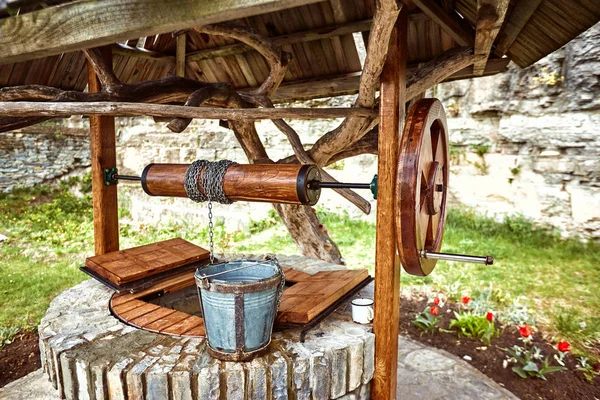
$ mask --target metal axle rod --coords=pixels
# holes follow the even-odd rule
[[[447,253],[429,252],[425,250],[420,250],[420,256],[421,258],[442,260],[449,261],[461,262],[476,263],[488,265],[492,265],[494,261],[494,256],[478,256],[455,254]]]
[[[141,177],[138,176],[124,175],[113,174],[112,177],[113,179],[120,180],[137,181],[141,181]]]
[[[344,189],[348,188],[349,189],[371,189],[371,183],[352,183],[330,182],[314,181],[309,184],[315,188],[327,188],[338,189],[336,188]]]

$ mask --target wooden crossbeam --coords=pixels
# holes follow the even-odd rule
[[[485,68],[491,49],[496,37],[502,26],[509,4],[509,0],[477,0],[477,14],[476,31],[474,53],[478,57],[473,66],[473,74],[476,76],[482,76]]]
[[[331,27],[319,28],[278,36],[269,39],[275,46],[279,46],[330,38],[356,32],[368,31],[371,27],[372,19],[336,25]],[[188,61],[198,61],[218,57],[223,57],[243,53],[254,49],[242,43],[235,44],[214,48],[201,50],[187,54]]]
[[[515,5],[504,27],[500,32],[498,36],[499,38],[494,53],[496,56],[501,57],[506,54],[524,27],[538,8],[542,1],[543,0],[520,0]]]
[[[493,75],[506,71],[510,60],[509,58],[489,58],[482,76],[486,76]],[[469,66],[455,73],[443,81],[446,82],[456,80],[467,79],[473,77],[473,66]]]
[[[217,23],[317,2],[318,0],[207,0],[200,1],[180,0],[106,0],[100,1],[78,0],[72,2],[0,20],[0,64],[7,64],[125,41],[134,37],[143,37],[185,29],[195,26]]]
[[[10,116],[15,117],[41,116],[46,117],[69,117],[73,115],[133,116],[150,116],[174,118],[192,118],[232,120],[275,119],[289,118],[294,119],[315,119],[344,118],[349,116],[364,117],[377,117],[376,110],[355,107],[347,108],[233,108],[195,107],[142,103],[113,102],[0,102],[0,117]]]
[[[453,49],[425,63],[409,65],[407,69],[409,86],[407,90],[409,99],[418,93],[419,88],[428,84],[420,81],[419,77],[429,75],[430,66],[437,76],[430,79],[436,82],[430,86],[442,82],[460,79],[465,79],[473,76],[473,68],[471,64],[475,61],[472,48],[465,47],[461,49]],[[357,93],[360,80],[360,72],[343,75],[313,79],[282,84],[272,97],[273,102],[283,102],[295,99],[303,99],[303,100],[352,94]],[[510,59],[490,58],[482,75],[491,75],[505,71]]]
[[[160,52],[148,50],[141,48],[134,47],[119,43],[115,43],[112,47],[113,54],[129,57],[168,62],[172,63],[175,62],[175,57]]]
[[[466,21],[462,19],[453,11],[449,13],[445,11],[443,7],[433,0],[411,0],[418,7],[430,18],[436,23],[453,39],[462,46],[474,46],[474,33],[472,28]]]
[[[407,90],[406,99],[410,100],[437,84],[442,82],[449,77],[472,64],[476,58],[473,54],[473,49],[470,47],[464,47],[459,49],[453,49],[414,69],[407,80]]]
[[[357,72],[347,74],[334,76],[323,78],[323,77],[294,82],[286,83],[282,84],[277,90],[272,97],[272,102],[281,102],[299,99],[304,100],[327,97],[338,96],[357,93],[359,85],[361,72]]]

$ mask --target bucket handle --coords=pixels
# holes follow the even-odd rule
[[[280,281],[278,287],[277,300],[277,304],[275,312],[277,312],[279,309],[285,284],[285,276],[282,268],[275,254],[270,253],[265,256],[265,260],[273,262],[276,265],[278,274],[280,275]]]
[[[277,308],[279,308],[281,298],[285,284],[285,278],[283,270],[276,257],[275,254],[267,254],[265,257],[265,261],[270,261],[274,263],[280,276],[280,282],[278,288],[278,297]],[[223,271],[209,275],[201,275],[202,287],[203,289],[208,290],[210,289],[210,283],[207,279],[222,275],[232,272],[245,269],[251,267],[256,266],[253,264],[243,266],[239,267],[225,271]]]

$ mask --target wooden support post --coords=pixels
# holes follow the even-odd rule
[[[390,40],[386,62],[381,76],[380,91],[380,119],[378,149],[378,189],[376,241],[375,292],[374,332],[376,336],[375,343],[375,371],[372,387],[372,399],[377,400],[396,399],[398,334],[399,327],[400,285],[400,266],[395,264],[396,252],[395,216],[396,214],[394,197],[398,155],[399,136],[404,121],[406,97],[406,73],[408,8],[402,7]]]
[[[186,48],[187,34],[183,33],[177,36],[176,47],[176,72],[177,76],[181,77],[185,77],[186,59]]]
[[[509,0],[477,0],[477,13],[476,32],[474,48],[474,53],[477,58],[473,67],[473,74],[476,76],[482,76],[485,70],[487,62],[491,49],[496,37],[502,26],[509,6]]]
[[[116,167],[116,142],[114,116],[90,116],[90,135],[92,178],[92,194],[94,221],[95,254],[100,255],[114,251],[119,250],[118,214],[117,201],[117,185],[104,185],[103,169]],[[90,92],[101,92],[101,85],[91,65],[88,62],[88,88]],[[101,49],[109,65],[112,65],[112,52],[110,46]]]

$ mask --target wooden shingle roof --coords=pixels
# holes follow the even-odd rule
[[[334,0],[321,2],[290,0],[273,0],[265,12],[252,11],[232,21],[250,27],[282,47],[292,57],[283,83],[273,97],[274,101],[322,97],[357,92],[361,66],[358,47],[365,45],[363,39],[368,37],[376,0]],[[0,7],[0,52],[0,87],[28,84],[41,84],[64,89],[85,90],[87,79],[85,56],[79,51],[60,52],[61,36],[56,33],[64,28],[64,37],[74,35],[66,25],[52,27],[53,22],[68,12],[71,19],[86,6],[104,4],[115,7],[114,13],[120,12],[114,1],[92,0],[62,1],[4,0]],[[503,71],[510,59],[523,68],[562,46],[600,20],[600,2],[593,0],[510,0],[506,14],[483,73],[492,74]],[[477,0],[414,0],[405,2],[411,10],[408,31],[408,63],[414,68],[453,48],[473,46],[477,24]],[[229,82],[238,89],[256,87],[267,77],[269,69],[265,59],[255,51],[231,39],[188,31],[186,77],[208,82]],[[143,31],[154,33],[141,38],[116,34],[102,43],[113,43],[115,72],[123,83],[133,83],[160,78],[175,72],[176,37],[171,31],[160,33],[166,28],[158,25],[155,31],[148,27]],[[77,24],[78,37],[88,36],[102,28],[102,21]],[[459,79],[473,77],[473,65],[448,78]],[[91,42],[82,40],[65,48],[87,48]],[[137,3],[139,8],[144,2],[128,0],[121,3]],[[39,20],[49,15],[50,19],[40,26]],[[41,51],[31,51],[37,40]],[[23,51],[14,50],[26,41]],[[54,54],[40,58],[43,52]],[[20,29],[29,29],[25,35]]]

